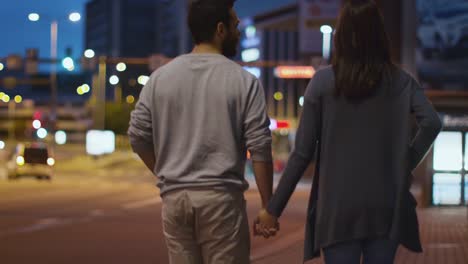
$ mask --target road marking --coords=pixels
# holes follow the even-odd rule
[[[63,225],[66,221],[61,220],[57,218],[46,218],[44,219],[38,220],[36,224],[31,225],[31,226],[18,229],[17,229],[16,233],[29,233],[31,232],[43,230],[55,226]]]
[[[62,220],[58,218],[45,218],[37,221],[35,224],[28,226],[16,229],[10,230],[5,231],[0,233],[0,237],[4,237],[9,235],[25,233],[29,233],[43,230],[48,229],[59,226],[62,226],[71,222],[70,220]]]
[[[73,224],[75,223],[88,222],[100,217],[109,216],[114,216],[115,214],[106,212],[100,209],[95,209],[90,211],[87,215],[80,217],[66,219],[56,218],[51,217],[38,220],[37,222],[29,226],[19,228],[11,230],[7,230],[3,232],[0,232],[0,237],[17,234],[26,233],[30,233],[47,229]],[[132,210],[154,205],[161,203],[161,197],[151,197],[153,198],[128,203],[121,205],[121,209],[128,210]]]
[[[121,205],[122,209],[128,210],[141,208],[154,205],[161,203],[161,198],[159,197],[154,197],[149,199],[133,202],[128,203]]]

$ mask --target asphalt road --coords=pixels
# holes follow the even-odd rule
[[[110,175],[105,175],[106,169],[100,168],[100,178],[93,172],[85,169],[81,172],[58,173],[52,182],[29,179],[9,182],[0,180],[0,264],[42,263],[46,264],[63,263],[156,263],[161,264],[168,263],[160,216],[161,204],[156,187],[151,184],[152,179],[137,172],[133,175],[122,168],[107,169]],[[282,251],[297,250],[297,244],[302,242],[308,192],[303,190],[296,193],[281,222],[282,231],[279,235],[268,240],[252,236],[252,252],[251,257],[253,263],[272,263]],[[254,187],[247,194],[249,218],[251,221],[260,207],[259,194]],[[288,259],[288,263],[300,263],[300,251],[295,259]],[[125,182],[123,174],[129,178]],[[145,178],[136,182],[135,178]],[[123,170],[120,176],[117,172]]]

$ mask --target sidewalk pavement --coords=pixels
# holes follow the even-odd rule
[[[453,208],[427,208],[418,210],[421,235],[421,239],[423,244],[424,252],[420,254],[413,253],[402,247],[399,248],[395,262],[395,264],[468,264],[468,216],[466,207],[455,207]],[[252,264],[265,264],[302,263],[303,240],[290,244],[290,246],[260,259],[255,260]],[[324,264],[322,259],[316,259],[305,264]]]

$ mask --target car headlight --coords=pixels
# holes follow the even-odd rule
[[[53,158],[49,158],[47,159],[47,163],[49,166],[53,166],[55,164],[55,160]]]
[[[22,166],[26,163],[25,162],[24,157],[20,156],[19,155],[16,159],[16,161],[17,165]]]

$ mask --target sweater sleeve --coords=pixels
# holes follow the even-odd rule
[[[419,127],[415,137],[414,137],[410,146],[410,169],[413,170],[423,159],[431,147],[442,128],[442,123],[436,111],[425,95],[424,91],[416,81],[412,77],[409,83],[411,92],[411,111],[415,116]]]

